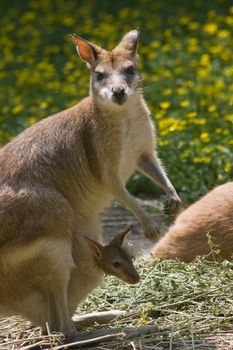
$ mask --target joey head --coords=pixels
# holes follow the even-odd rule
[[[85,237],[88,241],[93,253],[96,262],[99,267],[108,275],[112,275],[130,284],[138,283],[140,279],[139,275],[135,269],[133,265],[132,257],[128,254],[127,250],[123,248],[124,239],[128,232],[130,231],[131,227],[129,227],[121,233],[115,237],[105,246],[95,241]]]

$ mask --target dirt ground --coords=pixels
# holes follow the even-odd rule
[[[136,254],[148,255],[151,249],[155,243],[155,241],[147,239],[142,232],[141,226],[133,214],[123,207],[117,202],[113,202],[112,206],[106,209],[102,216],[103,236],[104,242],[108,242],[112,238],[119,232],[123,231],[127,226],[132,225],[133,229],[127,236],[127,240],[132,246],[133,252]],[[156,218],[160,224],[160,231],[162,235],[165,232],[168,226],[168,218],[162,213],[163,206],[162,202],[157,200],[147,200],[137,199],[140,204],[148,213]]]

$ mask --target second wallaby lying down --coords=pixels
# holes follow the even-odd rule
[[[176,219],[175,223],[153,248],[151,254],[156,258],[164,258],[166,259],[177,258],[182,261],[191,262],[197,256],[204,255],[208,255],[208,259],[212,260],[213,257],[207,235],[210,234],[211,244],[214,244],[213,250],[220,250],[219,255],[223,258],[230,259],[233,254],[233,182],[230,182],[217,187],[203,197],[181,213]]]

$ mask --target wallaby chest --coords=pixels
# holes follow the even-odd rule
[[[122,135],[122,143],[120,165],[120,169],[119,169],[121,180],[126,181],[131,176],[136,169],[138,160],[141,154],[151,151],[153,144],[153,130],[150,122],[147,115],[142,113],[137,115],[133,115],[126,120],[123,126]]]

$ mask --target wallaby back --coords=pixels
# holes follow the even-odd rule
[[[196,256],[207,255],[209,259],[213,259],[207,235],[209,234],[215,250],[220,250],[220,256],[226,259],[230,259],[233,252],[233,181],[215,188],[210,192],[181,213],[176,219],[175,223],[153,248],[151,254],[156,258],[163,258],[168,259],[173,258],[177,258],[182,261],[189,262],[193,260]]]

